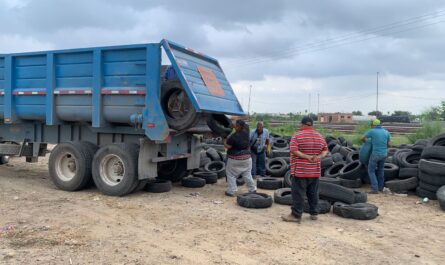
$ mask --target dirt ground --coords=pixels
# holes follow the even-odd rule
[[[381,194],[369,196],[369,201],[379,207],[380,217],[370,221],[359,221],[340,218],[332,214],[321,215],[318,221],[310,221],[307,214],[300,225],[281,221],[280,216],[289,213],[289,207],[275,204],[271,208],[258,210],[241,208],[235,203],[236,199],[223,196],[226,183],[222,180],[217,184],[198,189],[188,189],[176,185],[170,193],[154,194],[141,192],[121,198],[103,196],[95,188],[73,193],[56,190],[48,177],[46,158],[35,164],[27,164],[21,159],[12,159],[10,166],[0,166],[0,264],[445,264],[445,213],[440,210],[437,202],[431,201],[426,204],[418,204],[419,198],[414,196],[402,197]]]

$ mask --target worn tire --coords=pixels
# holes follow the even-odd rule
[[[214,133],[223,137],[227,136],[232,132],[233,126],[231,121],[226,115],[222,114],[211,114],[207,120],[207,124],[208,126],[213,132]]]
[[[351,163],[351,162],[359,160],[359,153],[358,151],[354,151],[349,153],[348,154],[346,157],[346,161],[347,163]]]
[[[354,203],[366,203],[368,199],[367,193],[359,191],[353,191],[355,196],[354,201]]]
[[[341,185],[341,183],[342,179],[338,178],[334,178],[320,177],[319,180],[320,182],[324,182],[333,184],[337,185]]]
[[[372,204],[366,203],[357,203],[348,205],[340,202],[336,202],[333,206],[333,212],[337,215],[345,218],[349,218],[359,220],[368,220],[375,219],[378,215],[378,207]]]
[[[53,149],[50,155],[48,163],[49,176],[56,187],[62,190],[69,191],[76,191],[85,188],[91,180],[92,174],[92,164],[93,156],[86,146],[80,144],[80,143],[69,142],[59,144]],[[65,160],[68,159],[72,159],[75,166],[75,171],[73,176],[69,176],[63,173],[63,164],[61,159]]]
[[[188,188],[197,188],[204,187],[206,184],[206,180],[202,178],[190,176],[187,177],[182,179],[181,181],[181,185]]]
[[[329,168],[324,172],[324,177],[330,178],[334,178],[339,177],[341,169],[344,167],[345,167],[346,163],[344,162],[337,162]]]
[[[292,179],[291,172],[289,169],[285,174],[283,182],[284,187],[290,187],[292,186],[292,182],[291,177]]]
[[[362,165],[360,161],[354,161],[352,162],[347,164],[340,170],[339,175],[340,178],[345,179],[353,180],[360,179],[366,174],[366,170],[365,169]]]
[[[445,162],[443,162],[436,160],[431,160],[421,159],[419,164],[419,168],[421,171],[431,175],[440,176],[445,176]]]
[[[164,180],[159,179],[152,181],[150,181],[148,182],[145,187],[145,191],[153,193],[162,193],[169,192],[172,188],[172,182],[168,180]]]
[[[285,139],[281,138],[276,138],[273,140],[272,147],[275,147],[279,149],[288,148],[288,143]]]
[[[327,156],[322,159],[321,160],[320,162],[321,168],[326,169],[330,167],[334,164],[334,162],[331,156]]]
[[[420,154],[421,153],[412,151],[413,152],[409,152],[403,153],[400,157],[400,167],[405,168],[418,168],[418,166],[420,158]]]
[[[208,157],[206,152],[201,152],[200,155],[200,165],[199,165],[201,168],[205,166],[208,163],[213,161]]]
[[[123,196],[132,192],[139,185],[138,174],[138,161],[139,145],[135,144],[110,144],[100,148],[96,153],[93,159],[92,168],[92,174],[95,185],[103,194],[111,196]],[[110,176],[116,173],[109,172],[109,168],[107,167],[112,165],[107,163],[115,162],[120,164],[122,168],[122,176]]]
[[[319,194],[320,198],[325,199],[332,202],[336,202],[338,201],[351,204],[355,202],[355,196],[354,191],[348,188],[338,185],[330,183],[320,181],[319,184]]]
[[[191,102],[186,94],[185,90],[180,87],[182,87],[179,82],[166,82],[162,85],[161,92],[161,105],[163,109],[165,116],[167,122],[170,128],[180,131],[194,126],[196,125],[201,117],[201,113],[197,113]],[[178,103],[183,105],[179,108],[182,110],[185,110],[186,113],[178,115],[177,113],[173,113],[170,109],[169,105],[177,105]]]
[[[436,194],[437,200],[438,198],[440,208],[444,211],[445,211],[445,186],[442,186],[441,188],[437,190]]]
[[[194,172],[193,175],[195,177],[201,178],[205,180],[206,184],[212,184],[217,183],[218,179],[218,176],[216,172],[206,171],[196,171],[198,172]]]
[[[418,185],[418,178],[416,177],[410,177],[412,178],[402,179],[395,179],[390,181],[386,181],[385,184],[385,186],[394,192],[404,192],[412,190],[415,190]]]
[[[442,186],[438,186],[434,185],[421,181],[419,181],[418,186],[424,190],[431,192],[435,192],[434,193]]]
[[[318,202],[319,214],[325,214],[330,212],[332,207],[331,203],[325,200],[319,200]],[[308,213],[309,213],[310,207],[308,202],[306,198],[303,205],[303,212]]]
[[[405,179],[413,177],[417,177],[419,173],[419,169],[417,168],[400,168],[399,171],[398,178],[401,179]]]
[[[434,137],[429,141],[428,146],[445,146],[445,133],[441,134],[440,134]]]
[[[424,148],[421,154],[421,158],[424,159],[434,159],[438,160],[445,161],[445,146],[430,146],[425,148]]]
[[[218,178],[222,178],[226,177],[226,166],[224,162],[220,161],[212,161],[204,166],[204,170],[208,172],[212,172],[217,174]]]
[[[272,176],[275,177],[284,177],[284,175],[288,169],[288,165],[284,159],[280,158],[273,158],[266,161],[266,172]]]
[[[386,163],[384,165],[384,179],[387,180],[392,180],[397,178],[399,174],[399,168],[396,164]]]
[[[344,160],[343,156],[339,153],[334,153],[336,154],[332,154],[332,158],[334,162],[334,163],[343,162]]]
[[[291,191],[291,188],[281,188],[274,191],[274,202],[279,204],[288,205],[292,205],[293,203]]]
[[[266,177],[262,178],[257,179],[257,187],[263,189],[271,190],[275,190],[283,187],[283,182],[281,179]]]
[[[212,161],[221,161],[221,158],[216,149],[210,147],[206,150],[206,154],[211,160]]]
[[[432,185],[439,186],[445,185],[445,176],[435,175],[431,175],[422,171],[419,171],[419,179],[423,182],[425,182]]]
[[[241,194],[237,196],[237,204],[242,207],[249,208],[253,208],[258,209],[263,208],[267,208],[272,206],[273,200],[271,196],[267,194],[261,193],[244,193],[246,194]]]
[[[344,187],[351,188],[360,188],[362,185],[362,181],[360,178],[355,180],[343,179],[339,179],[341,180],[340,185]]]
[[[428,191],[420,187],[417,187],[416,190],[416,194],[418,197],[425,198],[425,197],[431,200],[437,200],[436,192],[434,192]]]

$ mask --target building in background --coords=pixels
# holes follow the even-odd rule
[[[318,121],[321,123],[352,123],[353,121],[352,117],[353,117],[352,113],[320,113],[318,116]]]

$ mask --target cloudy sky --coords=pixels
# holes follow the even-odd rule
[[[250,85],[252,87],[251,112],[302,112],[306,110],[330,112],[359,110],[366,112],[376,109],[376,78],[379,71],[379,109],[385,113],[395,110],[407,110],[417,114],[445,98],[445,2],[441,0],[408,1],[404,0],[376,0],[372,1],[340,0],[331,1],[255,0],[236,1],[232,0],[171,0],[167,1],[145,0],[0,0],[0,53],[152,42],[166,38],[211,55],[219,59],[241,102],[247,112]]]

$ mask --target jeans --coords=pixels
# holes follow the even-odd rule
[[[386,155],[381,155],[371,154],[369,161],[368,168],[368,173],[372,191],[382,191],[384,187],[384,165],[386,157]]]
[[[310,215],[318,215],[319,211],[318,206],[318,200],[319,196],[318,192],[319,182],[319,178],[302,178],[291,176],[292,182],[291,191],[293,203],[291,209],[293,215],[298,218],[302,218],[305,196],[306,195],[310,207],[309,211]]]
[[[266,172],[265,163],[265,151],[262,152],[257,154],[255,152],[251,152],[252,162],[252,176],[260,175],[261,176],[265,176]]]
[[[252,164],[252,160],[251,158],[243,160],[237,160],[228,158],[226,166],[226,171],[228,186],[227,193],[234,194],[237,190],[236,180],[238,176],[242,176],[248,188],[248,192],[256,192],[256,187],[253,180],[251,173]]]

